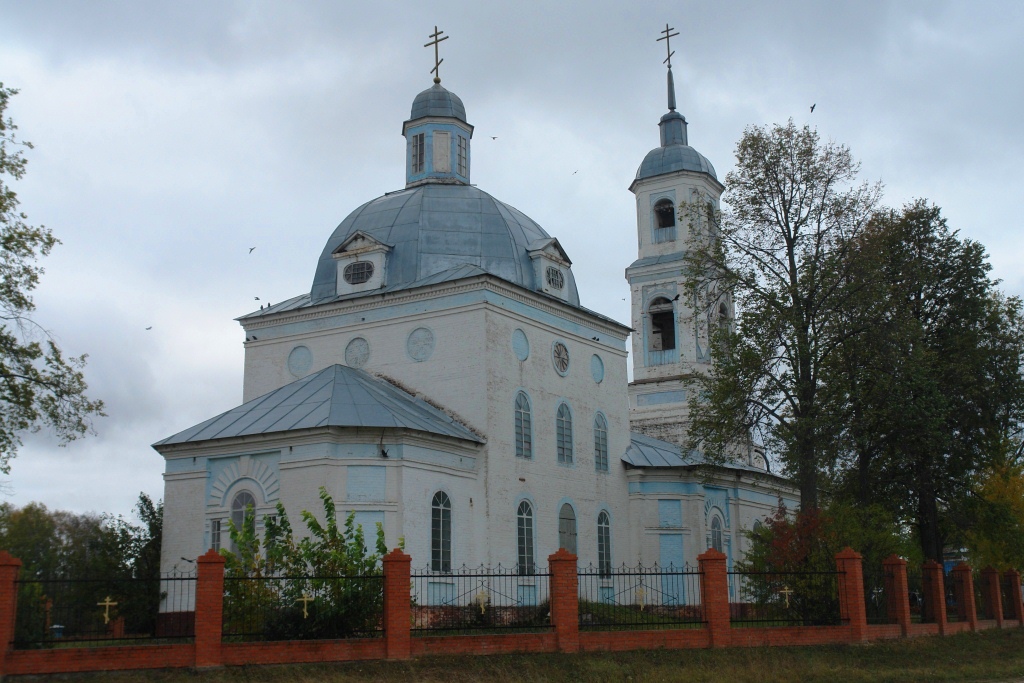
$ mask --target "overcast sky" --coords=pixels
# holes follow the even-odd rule
[[[689,121],[689,143],[711,160],[723,180],[744,127],[786,121],[813,125],[824,138],[847,144],[862,163],[863,179],[883,181],[891,207],[922,196],[938,204],[961,235],[983,242],[1006,292],[1024,295],[1024,247],[1020,225],[1024,148],[1024,2],[798,2],[614,2],[603,0],[553,3],[399,2],[59,2],[0,0],[0,82],[21,90],[7,111],[34,144],[26,178],[14,186],[32,223],[48,225],[63,242],[45,262],[46,273],[36,296],[39,317],[69,354],[88,353],[90,394],[106,401],[108,417],[96,421],[97,435],[60,449],[46,435],[31,436],[12,464],[7,500],[79,511],[128,513],[141,490],[161,499],[163,461],[150,444],[241,403],[243,338],[236,316],[309,290],[320,250],[336,225],[361,203],[404,186],[404,139],[399,135],[415,94],[431,85],[432,50],[423,47],[436,24],[451,37],[441,45],[443,85],[461,96],[474,127],[472,182],[532,217],[567,248],[585,306],[625,322],[630,319],[623,271],[636,255],[635,202],[627,188],[646,152],[658,144],[657,120],[665,111],[664,43],[654,42],[667,22],[682,34],[673,43],[679,109]]]

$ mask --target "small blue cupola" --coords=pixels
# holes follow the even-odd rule
[[[470,142],[474,126],[467,124],[465,109],[460,98],[440,85],[440,79],[436,78],[434,85],[416,96],[412,105],[410,119],[403,124],[403,134],[407,141],[406,188],[428,183],[470,184]]]

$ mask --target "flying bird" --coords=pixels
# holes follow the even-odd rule
[[[680,296],[678,293],[673,299],[673,301],[678,301]]]
[[[491,136],[492,141],[497,139],[497,136]]]
[[[259,301],[260,299],[261,298],[257,296],[253,298],[256,300]]]
[[[812,104],[810,108],[810,112],[813,113],[815,109],[816,105],[816,103],[814,104]]]
[[[249,248],[249,254],[251,254],[254,250],[256,247],[254,246]]]
[[[146,326],[145,330],[151,330],[154,328],[151,326],[147,327]]]
[[[574,171],[572,175],[576,175],[578,172],[578,170]]]

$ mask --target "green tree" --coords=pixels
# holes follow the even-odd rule
[[[979,475],[1004,459],[1007,440],[1024,419],[1024,311],[1019,300],[1002,296],[991,279],[983,246],[961,238],[949,228],[939,209],[920,199],[903,208],[879,213],[847,256],[851,307],[840,326],[862,329],[862,320],[872,322],[866,333],[853,336],[831,356],[822,374],[823,414],[827,416],[828,447],[834,449],[839,494],[861,503],[883,505],[898,519],[915,526],[923,555],[940,562],[947,542],[963,543],[963,531],[975,525],[977,512],[972,489]]]
[[[843,268],[844,256],[864,229],[877,204],[881,187],[855,183],[859,168],[846,146],[821,142],[817,133],[808,127],[797,128],[791,120],[785,125],[747,128],[736,148],[736,169],[726,176],[725,209],[710,230],[701,230],[700,207],[683,207],[681,218],[690,223],[692,239],[687,258],[686,292],[694,303],[695,316],[710,317],[723,298],[732,297],[737,315],[734,329],[721,325],[713,334],[711,371],[697,378],[702,399],[691,406],[690,442],[713,462],[723,462],[746,449],[751,432],[759,432],[769,450],[779,454],[800,489],[802,510],[816,509],[825,450],[821,448],[820,392],[822,367],[837,348],[861,330],[836,326],[850,296]]]
[[[4,116],[10,98],[18,92],[0,84],[0,472],[8,473],[11,459],[21,444],[20,434],[46,426],[53,430],[63,444],[83,436],[91,429],[91,417],[103,414],[103,402],[86,397],[87,387],[83,373],[86,356],[65,357],[50,333],[31,318],[35,307],[31,294],[44,270],[36,262],[39,257],[46,256],[59,241],[47,227],[28,225],[26,215],[19,210],[19,200],[6,179],[20,180],[25,174],[26,162],[23,151],[32,145],[16,138],[13,120]]]

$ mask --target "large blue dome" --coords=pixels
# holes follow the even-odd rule
[[[431,183],[384,195],[357,208],[335,230],[327,242],[319,259],[311,292],[311,303],[315,305],[336,298],[338,270],[333,254],[350,236],[360,231],[391,247],[386,266],[386,285],[389,289],[408,285],[464,265],[470,265],[530,290],[539,289],[528,250],[550,237],[538,224],[518,210],[469,185]],[[567,270],[568,303],[579,306],[579,296],[571,270]]]
[[[638,169],[636,176],[637,180],[677,171],[689,171],[706,173],[717,180],[716,172],[709,160],[693,148],[685,144],[673,144],[668,146],[658,147],[650,151],[646,156]]]

